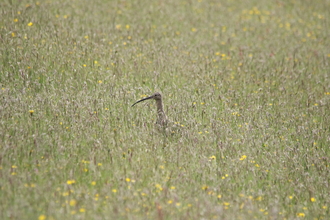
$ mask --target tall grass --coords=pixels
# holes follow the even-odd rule
[[[330,112],[330,77],[329,1],[214,1],[210,0],[188,1],[66,1],[9,1],[0,2],[0,99],[0,212],[1,219],[246,219],[329,219]],[[183,128],[172,135],[164,135],[155,129],[156,107],[152,101],[129,107],[137,100],[156,91],[162,92],[165,110],[169,118]]]

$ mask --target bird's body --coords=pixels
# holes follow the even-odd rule
[[[161,94],[157,92],[152,95],[146,98],[140,100],[136,102],[132,105],[132,107],[136,104],[143,101],[151,99],[154,99],[156,101],[157,111],[157,120],[156,124],[160,125],[161,126],[166,126],[168,121],[167,118],[167,117],[163,109],[162,98]]]

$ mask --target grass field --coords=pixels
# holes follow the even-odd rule
[[[330,104],[330,0],[300,1],[212,0],[124,1],[50,0],[44,1],[6,0],[0,2],[0,125],[0,219],[40,220],[81,219],[323,219],[330,219]],[[155,92],[162,92],[166,115],[181,128],[171,135],[165,135],[155,129],[156,108],[153,100],[130,107],[134,102]]]

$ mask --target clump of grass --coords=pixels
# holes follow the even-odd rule
[[[241,219],[326,219],[329,214],[328,182],[330,157],[329,147],[329,66],[328,11],[329,3],[322,1],[316,3],[291,1],[281,2],[227,1],[180,1],[154,2],[135,1],[109,2],[99,1],[93,2],[60,0],[44,2],[13,1],[0,3],[1,50],[0,61],[1,107],[0,152],[0,211],[2,219],[90,219],[103,218],[126,219],[209,219],[214,218]],[[149,102],[131,109],[133,102],[156,91],[162,92],[166,114],[182,131],[166,137],[153,128],[156,117],[154,102]]]

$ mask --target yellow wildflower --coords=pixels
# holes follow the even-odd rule
[[[72,206],[75,206],[77,202],[76,200],[72,199],[71,199],[69,203],[71,207]]]
[[[46,218],[46,216],[44,215],[40,215],[38,218],[38,220],[45,220]]]
[[[297,213],[297,217],[305,217],[305,214],[303,213]]]
[[[244,155],[242,156],[241,156],[240,160],[242,161],[246,159],[247,157],[248,156]]]

